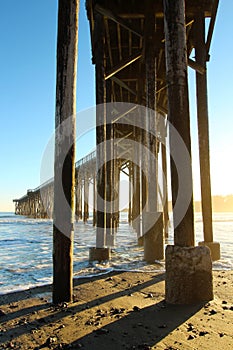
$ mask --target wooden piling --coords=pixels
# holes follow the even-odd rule
[[[199,148],[200,170],[201,185],[202,211],[204,235],[204,240],[207,242],[213,242],[212,215],[211,187],[210,178],[210,168],[209,145],[209,134],[208,111],[207,81],[206,64],[205,28],[205,19],[204,14],[201,12],[196,15],[195,26],[196,30],[195,35],[195,52],[196,62],[202,66],[205,70],[203,74],[196,72],[196,85],[197,107],[198,131]]]
[[[164,234],[165,238],[168,238],[168,231],[169,219],[168,200],[168,193],[167,178],[168,180],[167,173],[167,162],[166,151],[166,147],[163,143],[161,144],[162,160],[163,179],[163,194],[164,198],[163,211],[164,231]]]
[[[113,198],[113,178],[112,174],[113,168],[113,142],[112,138],[113,134],[113,128],[111,112],[111,94],[112,84],[110,80],[106,80],[106,103],[107,101],[106,110],[106,235],[111,237],[113,233],[112,230]],[[111,238],[107,238],[108,242],[115,241]]]
[[[68,2],[65,0],[59,0],[58,19],[57,54],[57,71],[56,94],[56,116],[55,120],[56,134],[55,142],[54,205],[53,238],[53,302],[58,303],[66,301],[72,301],[73,277],[73,232],[74,210],[75,167],[75,144],[76,96],[76,80],[77,58],[78,24],[79,0],[72,0]],[[69,128],[65,130],[60,126],[64,122],[68,122]],[[66,197],[65,209],[61,200],[61,195]],[[64,155],[64,149],[69,145],[68,153]],[[65,192],[61,194],[61,190]]]
[[[155,137],[156,131],[156,85],[156,26],[154,5],[154,1],[150,0],[146,0],[146,5],[145,34],[144,47],[145,60],[146,80],[146,108],[147,106],[146,115],[146,146],[149,152],[147,162],[148,160],[147,174],[146,174],[148,182],[148,208],[147,208],[149,212],[157,212],[157,178],[156,174],[157,172],[156,168],[157,162],[157,138]]]
[[[128,208],[128,223],[131,224],[132,222],[132,162],[130,162],[129,165],[129,191]]]
[[[93,177],[93,226],[96,226],[96,175],[94,172]]]
[[[89,217],[89,176],[87,172],[86,172],[84,176],[84,209],[83,222],[86,223]]]
[[[166,65],[166,69],[168,88],[168,117],[170,122],[177,131],[184,142],[191,159],[190,121],[189,110],[187,71],[187,53],[186,42],[185,15],[184,0],[163,0],[164,8],[165,43]],[[171,174],[172,196],[172,204],[174,209],[178,191],[190,191],[191,195],[191,200],[186,213],[178,224],[176,214],[174,211],[174,222],[175,226],[174,233],[174,241],[176,246],[194,246],[194,226],[193,209],[192,168],[191,163],[186,165],[186,182],[189,186],[185,189],[182,183],[178,183],[178,176],[175,163],[171,160]],[[173,133],[170,133],[169,139],[171,148],[174,147]]]
[[[96,12],[94,15],[95,19],[94,40],[94,56],[96,80],[96,103],[97,107],[96,114],[96,158],[97,176],[96,180],[97,196],[97,210],[96,217],[97,221],[96,242],[96,248],[103,248],[106,243],[106,223],[105,210],[106,188],[106,154],[105,150],[106,146],[105,142],[106,140],[106,89],[105,80],[104,43],[104,27],[103,16]]]

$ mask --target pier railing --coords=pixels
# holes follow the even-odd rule
[[[52,184],[54,180],[54,177],[51,178],[37,187],[33,189],[28,189],[27,191],[27,195],[25,195],[18,199],[13,200],[15,201],[21,201],[24,199],[26,199],[28,194],[30,193],[34,193],[38,192],[43,188]],[[94,160],[96,157],[96,150],[95,150],[88,154],[84,157],[77,161],[75,165],[76,169],[78,169],[82,166],[83,166],[89,162]]]

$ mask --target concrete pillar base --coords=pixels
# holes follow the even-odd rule
[[[89,261],[100,261],[98,262],[109,260],[110,258],[110,249],[108,248],[100,248],[93,247],[89,248]]]
[[[149,263],[154,263],[156,259],[157,260],[162,260],[164,259],[164,255],[163,232],[163,218],[162,213],[156,212],[149,212],[144,214],[143,221],[143,225],[144,227],[143,232],[145,233],[143,237],[144,237],[144,260]]]
[[[168,245],[166,249],[166,267],[165,290],[165,298],[167,303],[174,304],[193,304],[205,301],[209,301],[213,299],[212,265],[211,257],[209,248],[205,246],[191,247],[181,247],[172,245]]]
[[[220,259],[221,254],[220,253],[220,243],[216,242],[208,242],[202,241],[204,242],[199,242],[198,245],[201,246],[206,246],[210,249],[211,257],[212,261],[216,261]]]

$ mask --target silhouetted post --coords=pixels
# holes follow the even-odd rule
[[[80,175],[79,182],[79,207],[78,211],[79,215],[79,219],[82,220],[83,215],[82,214],[82,204],[83,198],[82,194],[83,190],[82,179]]]
[[[213,241],[212,212],[211,186],[210,173],[209,141],[208,104],[207,81],[206,64],[205,26],[205,19],[204,14],[200,11],[197,16],[195,22],[196,31],[195,32],[195,52],[196,62],[206,69],[203,75],[196,71],[196,84],[197,106],[198,128],[199,149],[200,169],[201,188],[202,208],[203,225],[204,233],[204,241],[199,244],[205,244],[210,248],[211,252],[212,260],[216,260],[220,259],[220,247],[219,243]]]
[[[75,168],[75,132],[76,110],[76,81],[77,59],[78,23],[79,0],[71,0],[68,2],[65,0],[59,0],[58,19],[57,54],[57,71],[56,94],[56,109],[55,128],[56,126],[55,151],[54,182],[54,211],[53,234],[53,302],[57,303],[65,301],[72,301],[73,277],[73,233],[74,211]]]
[[[166,148],[165,144],[162,143],[161,145],[162,157],[162,161],[163,179],[163,191],[164,201],[163,208],[164,226],[164,234],[165,238],[168,238],[168,227],[169,221],[168,202],[168,195],[167,190],[168,192],[167,179],[167,165]]]
[[[156,171],[157,148],[156,146],[157,138],[155,138],[156,130],[156,62],[156,38],[155,36],[156,26],[154,5],[154,1],[146,0],[146,8],[145,33],[145,58],[146,80],[146,108],[147,106],[146,114],[147,124],[146,141],[146,145],[148,148],[149,153],[148,160],[148,175],[147,173],[148,181],[148,211],[153,212],[157,211],[157,194]]]
[[[104,34],[104,24],[102,15],[101,15],[95,11],[94,14],[94,57],[96,80],[96,154],[96,168],[97,172],[96,181],[97,196],[96,203],[97,201],[96,218],[96,246],[89,249],[89,261],[97,260],[100,261],[109,259],[110,251],[106,246],[106,95],[105,72],[105,51],[104,47],[105,43]]]
[[[129,166],[129,197],[128,204],[129,202],[128,213],[128,223],[131,224],[132,220],[132,164],[130,161]]]
[[[112,85],[111,80],[106,80],[106,103],[107,101],[106,108],[106,246],[114,246],[114,234],[112,228],[113,204],[113,187],[114,185],[112,181],[113,175],[112,177],[113,165],[113,139],[112,141],[113,133],[113,129],[111,109],[111,103]]]
[[[77,170],[76,172],[76,176],[75,191],[75,220],[78,221],[79,217],[79,175]]]
[[[148,183],[148,203],[146,212],[143,215],[144,252],[144,259],[148,262],[153,263],[155,260],[164,258],[163,240],[163,218],[162,213],[159,213],[157,208],[158,204],[157,193],[158,188],[157,177],[157,160],[158,156],[157,151],[157,130],[156,89],[156,79],[157,73],[156,60],[156,31],[155,8],[154,9],[155,2],[151,0],[146,0],[146,12],[144,40],[145,56],[146,84],[146,135],[147,158],[148,164],[145,169]]]
[[[83,222],[86,223],[89,217],[89,177],[88,173],[85,173],[84,178],[84,209]]]
[[[96,175],[94,171],[93,178],[93,226],[96,226]]]
[[[198,247],[194,247],[194,233],[192,187],[192,175],[191,158],[188,161],[185,149],[178,149],[175,137],[175,133],[169,127],[170,135],[170,149],[174,152],[180,152],[175,154],[183,166],[181,171],[183,172],[183,182],[179,184],[177,170],[173,161],[171,163],[172,203],[174,209],[178,194],[178,190],[183,196],[190,195],[191,201],[185,214],[179,218],[179,210],[174,212],[174,237],[175,245],[168,245],[166,248],[166,263],[165,296],[166,302],[174,304],[192,304],[213,299],[212,268],[212,264],[209,250],[206,246]],[[164,0],[165,41],[166,64],[168,88],[168,114],[170,123],[174,126],[183,140],[187,149],[188,153],[191,157],[190,127],[189,112],[187,71],[187,54],[186,41],[185,18],[185,0]]]
[[[97,172],[97,217],[96,248],[103,248],[106,243],[106,231],[105,210],[106,188],[106,155],[105,150],[106,146],[105,141],[106,143],[106,89],[104,73],[105,72],[104,61],[104,28],[103,19],[102,15],[95,13],[95,49],[94,53],[95,57],[96,77],[96,103],[97,107],[96,114],[96,144],[97,148],[96,152]]]

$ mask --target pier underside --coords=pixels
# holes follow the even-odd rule
[[[96,246],[90,250],[90,259],[101,260],[108,255],[109,247],[114,246],[114,241],[119,223],[119,210],[120,172],[126,173],[129,182],[128,219],[136,232],[139,244],[144,245],[144,259],[149,262],[164,259],[164,240],[168,234],[168,188],[171,188],[174,231],[174,246],[168,246],[166,252],[166,300],[172,303],[190,303],[196,301],[210,300],[213,296],[212,283],[211,250],[215,249],[212,259],[218,259],[220,255],[219,245],[213,243],[209,151],[207,72],[207,63],[210,59],[209,52],[218,6],[218,0],[161,0],[157,1],[115,0],[86,0],[86,8],[90,26],[92,61],[95,66],[96,90],[96,154],[76,165],[74,181],[74,153],[71,148],[61,170],[59,161],[65,141],[57,137],[55,167],[54,196],[49,192],[54,206],[46,202],[46,206],[54,216],[54,237],[61,237],[59,248],[55,243],[54,256],[55,265],[62,267],[63,262],[61,258],[62,241],[72,243],[72,228],[74,210],[77,218],[87,222],[89,214],[90,182],[93,190],[93,223],[96,227]],[[56,119],[57,127],[75,111],[75,103],[70,96],[75,96],[74,72],[69,76],[75,69],[75,43],[77,31],[78,0],[74,0],[67,12],[67,24],[60,10],[58,19],[59,25],[57,75],[57,105]],[[191,137],[189,107],[188,74],[188,67],[196,71],[196,108],[198,126],[203,223],[204,227],[204,242],[195,248],[195,236],[193,212],[193,191],[191,153]],[[26,196],[16,201],[16,213],[37,216],[39,199],[37,191],[29,191]],[[61,173],[65,195],[70,206],[64,213],[58,203],[59,177]],[[199,276],[201,280],[199,285],[208,289],[206,293],[196,293],[194,286]],[[64,299],[56,286],[54,294],[55,301],[60,301]],[[57,231],[57,223],[62,221],[67,232]],[[72,139],[75,128],[75,120],[71,120]],[[65,9],[65,0],[59,0],[60,9]],[[178,291],[177,285],[183,285],[183,295]],[[65,269],[70,272],[70,256]],[[62,84],[62,77],[68,81],[67,85]],[[55,274],[62,274],[59,269],[55,270]],[[41,194],[45,186],[38,189]],[[52,182],[46,187],[52,189]],[[171,181],[167,181],[169,171]],[[65,66],[68,73],[62,71]],[[73,59],[66,52],[71,52]],[[188,264],[191,269],[185,270]],[[65,108],[59,107],[63,103]]]

